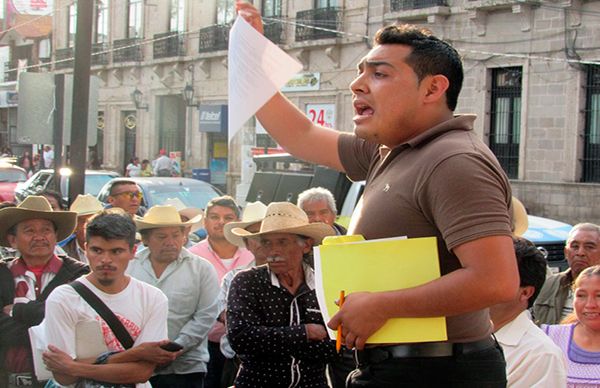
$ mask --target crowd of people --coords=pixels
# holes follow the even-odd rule
[[[76,385],[84,387],[380,387],[600,387],[600,226],[588,222],[574,225],[564,247],[569,270],[549,276],[544,254],[514,228],[522,214],[514,203],[508,179],[493,154],[473,131],[474,115],[453,115],[464,75],[457,51],[425,30],[406,25],[385,27],[376,34],[372,50],[358,63],[358,75],[352,83],[355,134],[340,132],[315,125],[279,92],[257,111],[258,119],[279,144],[296,156],[343,171],[353,180],[366,180],[365,189],[347,230],[335,223],[336,209],[332,194],[319,187],[298,195],[298,203],[250,203],[242,210],[229,195],[212,199],[204,209],[185,209],[174,202],[143,209],[141,191],[133,181],[120,180],[111,187],[106,208],[89,195],[76,198],[68,211],[53,207],[45,196],[30,196],[18,205],[4,205],[0,212],[0,244],[8,249],[0,266],[0,344],[1,382],[9,387]],[[326,237],[345,233],[362,235],[367,239],[395,237],[436,237],[441,277],[424,284],[399,290],[349,293],[330,322],[324,322],[316,296],[311,249]],[[448,340],[439,342],[368,344],[368,338],[390,319],[446,316]],[[39,324],[47,344],[41,351],[42,364],[52,374],[49,381],[39,381],[34,372],[28,329]],[[262,33],[261,15],[250,3],[236,2],[238,14]],[[78,338],[84,324],[100,336],[92,357],[81,357],[82,351],[91,351],[91,340]],[[200,224],[206,229],[207,238],[193,245],[190,232]],[[327,329],[340,330],[341,350],[329,336]],[[154,167],[157,176],[166,173],[159,157]]]

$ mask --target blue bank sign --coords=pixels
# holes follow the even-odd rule
[[[228,111],[228,105],[200,105],[199,110],[200,115],[199,126],[199,132],[219,132],[226,135],[228,123],[227,119]]]

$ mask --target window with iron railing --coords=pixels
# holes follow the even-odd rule
[[[209,52],[222,50],[226,50],[228,47],[229,31],[231,27],[228,23],[224,25],[215,25],[203,28],[199,30],[199,52]]]
[[[73,47],[68,48],[56,49],[55,54],[55,69],[73,68]]]
[[[264,33],[265,37],[277,44],[281,43],[285,40],[283,34],[284,30],[282,22],[282,5],[281,0],[262,0],[262,16],[266,19],[263,19]]]
[[[174,32],[169,32],[157,34],[154,35],[153,50],[153,55],[154,59],[181,56],[185,55],[184,39],[184,35],[177,32],[178,31],[172,31]]]
[[[584,145],[582,165],[582,181],[587,182],[600,182],[600,65],[589,65],[586,67],[587,73],[587,80],[585,88],[586,95],[585,124],[584,137],[583,139]]]
[[[67,20],[67,35],[66,40],[67,42],[66,47],[74,47],[76,30],[76,17],[77,19],[76,7],[73,3],[67,7],[68,22]]]
[[[507,68],[502,68],[492,69],[492,78],[490,126],[489,145],[509,178],[515,179],[518,178],[521,114],[522,71],[522,67],[511,67]]]
[[[113,40],[113,62],[119,62],[140,61],[143,59],[142,46],[141,47],[142,41],[140,38],[126,38],[126,39]]]
[[[342,12],[340,7],[326,7],[297,12],[296,17],[296,22],[295,41],[303,41],[330,38],[334,38],[338,36],[337,30],[338,32],[341,27],[341,22]]]
[[[181,32],[185,30],[185,0],[170,0],[170,12],[169,31]]]
[[[216,21],[218,25],[222,25],[230,23],[235,19],[235,0],[217,0],[217,10]]]

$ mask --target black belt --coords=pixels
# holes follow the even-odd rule
[[[496,346],[495,338],[489,337],[474,342],[464,343],[438,342],[385,346],[366,347],[363,351],[356,351],[355,356],[358,364],[378,363],[388,359],[407,358],[449,357],[460,354],[467,354],[481,351]]]

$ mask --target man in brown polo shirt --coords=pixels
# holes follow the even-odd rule
[[[453,114],[463,79],[462,65],[458,53],[451,46],[414,26],[389,26],[378,31],[373,47],[358,65],[358,75],[350,86],[353,95],[355,134],[345,134],[315,125],[279,92],[257,112],[257,117],[277,142],[297,157],[344,171],[353,180],[366,179],[365,191],[351,222],[349,234],[358,233],[369,239],[406,235],[410,237],[437,236],[442,277],[419,287],[385,292],[350,294],[341,309],[328,324],[331,329],[342,323],[346,346],[357,348],[358,369],[351,375],[349,386],[373,387],[422,386],[501,387],[506,385],[505,362],[499,345],[493,340],[487,307],[513,298],[518,289],[519,279],[511,236],[511,191],[508,180],[495,157],[471,129],[475,116]],[[448,342],[364,347],[366,340],[390,318],[447,316]],[[252,5],[237,1],[236,7],[240,15],[262,32],[261,16]]]

